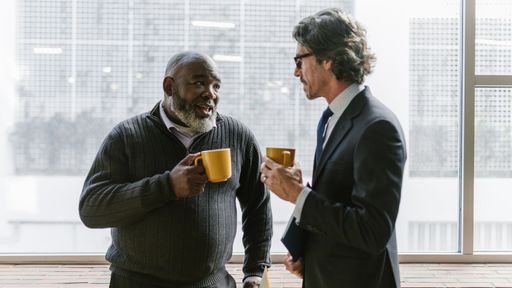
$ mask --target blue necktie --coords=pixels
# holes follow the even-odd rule
[[[333,112],[327,107],[324,111],[322,115],[318,124],[317,131],[317,142],[315,154],[315,167],[316,167],[320,159],[323,149],[323,144],[325,140],[325,130],[328,119],[333,115]]]

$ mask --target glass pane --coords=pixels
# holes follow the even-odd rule
[[[315,123],[322,104],[305,102],[299,82],[293,76],[295,43],[290,35],[297,20],[324,7],[340,6],[354,12],[354,1],[321,0],[297,5],[296,1],[221,1],[191,0],[187,6],[184,1],[173,1],[171,10],[167,0],[143,1],[109,1],[93,0],[79,1],[21,0],[1,2],[3,15],[18,15],[5,25],[10,36],[2,39],[14,39],[15,49],[2,51],[2,59],[17,59],[10,67],[2,66],[3,75],[18,75],[2,86],[2,96],[13,109],[6,109],[0,125],[0,140],[2,161],[0,165],[0,253],[104,252],[110,241],[108,229],[90,230],[82,225],[77,214],[78,199],[84,178],[103,138],[117,122],[148,110],[162,97],[161,82],[166,63],[171,55],[185,49],[202,50],[217,59],[223,78],[221,112],[234,116],[250,126],[262,146],[279,145],[295,146],[306,174],[311,174]],[[273,199],[276,236],[281,234],[293,207],[277,199]],[[278,237],[274,237],[273,252],[285,252]],[[239,232],[233,252],[243,252]],[[283,125],[280,130],[267,129],[276,123]]]
[[[370,44],[377,54],[376,70],[368,82],[374,94],[386,104],[397,114],[406,133],[408,148],[408,158],[404,179],[399,217],[396,226],[399,251],[403,253],[426,252],[458,252],[459,168],[459,158],[460,76],[461,70],[460,55],[460,1],[454,0],[430,1],[357,1],[356,16],[367,26]],[[386,15],[386,22],[381,17],[384,10]]]
[[[221,112],[234,116],[249,125],[263,147],[272,146],[295,146],[307,182],[311,178],[316,123],[325,103],[305,100],[300,83],[293,75],[295,44],[290,33],[298,20],[325,7],[343,7],[367,27],[370,45],[378,57],[376,70],[367,81],[375,96],[387,104],[399,117],[407,137],[409,156],[404,179],[401,209],[396,228],[401,252],[458,251],[458,159],[460,96],[460,9],[459,0],[376,1],[334,0],[308,1],[238,1],[234,0],[214,1],[173,1],[171,10],[167,0],[102,1],[20,0],[0,2],[2,30],[13,43],[0,46],[1,56],[10,65],[2,65],[1,91],[3,107],[0,126],[0,253],[65,252],[104,252],[110,242],[109,229],[91,230],[82,225],[77,214],[78,199],[84,178],[105,135],[117,122],[148,110],[162,97],[161,82],[167,60],[172,54],[185,49],[203,50],[217,60],[223,76]],[[294,206],[273,197],[274,233],[272,252],[286,252],[279,239]],[[239,232],[233,249],[236,254],[243,251]],[[211,27],[212,23],[222,23],[221,27]]]
[[[476,251],[491,251],[495,252],[512,251],[512,213],[510,209],[512,198],[512,88],[482,88],[476,90],[475,117],[475,225],[474,245]]]
[[[476,64],[475,69],[477,75],[512,75],[512,1],[508,0],[476,0]]]

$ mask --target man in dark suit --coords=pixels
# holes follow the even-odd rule
[[[368,49],[365,30],[349,15],[338,9],[327,9],[305,18],[294,28],[293,36],[298,43],[294,75],[301,80],[307,99],[325,98],[329,105],[319,121],[312,184],[303,186],[301,170],[297,167],[286,168],[267,158],[261,166],[261,181],[280,198],[296,204],[292,220],[301,228],[304,243],[300,258],[294,259],[289,256],[284,260],[288,270],[304,278],[303,286],[308,288],[351,287],[400,287],[395,225],[399,207],[403,172],[406,159],[406,145],[401,127],[395,115],[370,93],[370,89],[362,84],[366,75],[371,72],[375,57]]]

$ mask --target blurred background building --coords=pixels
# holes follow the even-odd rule
[[[311,173],[313,152],[316,144],[316,123],[326,102],[305,100],[301,84],[293,75],[296,44],[291,35],[293,27],[300,19],[325,7],[340,7],[358,16],[358,7],[354,0],[337,1],[205,0],[168,1],[164,0],[17,0],[16,5],[16,58],[17,76],[13,116],[6,142],[11,156],[3,164],[10,172],[1,186],[8,191],[0,199],[9,204],[0,215],[0,252],[102,252],[110,241],[107,230],[88,230],[79,222],[76,208],[81,185],[101,142],[112,127],[120,121],[151,109],[163,96],[161,85],[167,61],[174,53],[188,49],[205,52],[217,61],[222,74],[220,112],[234,116],[251,128],[263,148],[269,146],[297,147],[297,157],[307,179]],[[401,252],[453,252],[459,249],[458,223],[461,117],[461,15],[438,16],[434,13],[427,17],[407,16],[407,34],[401,38],[409,54],[391,61],[408,61],[406,75],[390,73],[381,81],[406,82],[408,94],[397,97],[408,113],[398,115],[406,129],[409,156],[405,185],[409,191],[408,207],[432,206],[419,216],[411,209],[401,210],[401,222],[397,224]],[[483,179],[486,189],[503,191],[512,178],[512,88],[485,88],[477,89],[475,120],[475,177]],[[512,19],[506,15],[477,18],[477,74],[512,74]],[[495,251],[512,250],[512,216],[510,212],[504,217],[499,214],[475,221],[475,249]],[[287,221],[292,207],[273,198],[275,225],[273,252],[285,252],[279,242],[280,232]],[[431,193],[449,198],[452,204],[447,212],[431,212],[441,200]],[[239,240],[235,252],[242,252]],[[390,31],[388,41],[394,41]],[[459,1],[445,0],[456,5]]]
[[[89,0],[85,1],[19,0],[18,7],[17,59],[23,76],[18,85],[20,107],[16,112],[16,126],[11,142],[15,150],[15,169],[17,174],[66,175],[82,175],[86,173],[102,139],[117,122],[148,110],[163,97],[161,84],[168,59],[177,52],[189,49],[205,52],[219,62],[223,80],[220,110],[241,120],[251,127],[262,145],[296,146],[306,169],[312,166],[310,155],[316,144],[312,120],[317,118],[318,112],[302,95],[301,85],[292,75],[294,67],[293,58],[296,47],[291,35],[292,28],[298,20],[324,7],[340,6],[353,13],[353,1],[317,1],[298,5],[295,1],[146,1],[142,0],[118,1]],[[267,129],[278,124],[283,127],[279,129]]]

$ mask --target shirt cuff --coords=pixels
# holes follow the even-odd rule
[[[295,208],[292,215],[296,220],[296,224],[299,225],[302,211],[305,201],[310,192],[312,191],[311,188],[310,188],[306,186],[303,189],[299,194],[295,204]]]
[[[251,276],[247,277],[243,282],[245,283],[248,282],[252,282],[261,283],[262,277],[256,276]]]

